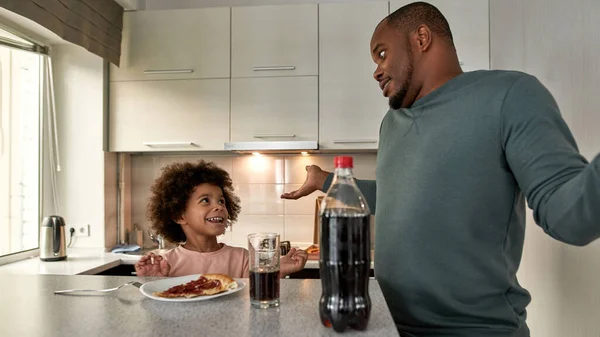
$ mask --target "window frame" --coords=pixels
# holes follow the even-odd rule
[[[38,137],[38,159],[39,165],[38,172],[38,217],[37,222],[40,223],[43,212],[43,205],[44,185],[43,181],[44,165],[44,128],[46,124],[44,121],[46,116],[48,107],[45,98],[45,91],[44,89],[47,84],[47,80],[45,74],[47,70],[47,63],[43,61],[42,57],[49,57],[50,48],[21,33],[0,23],[0,29],[13,35],[24,41],[14,40],[0,36],[0,46],[21,50],[34,53],[40,55],[40,85],[39,92]],[[39,256],[39,245],[40,229],[38,225],[37,237],[37,246],[32,249],[28,249],[0,256],[0,266]]]

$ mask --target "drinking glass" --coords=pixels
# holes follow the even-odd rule
[[[250,301],[253,307],[262,308],[279,307],[280,281],[280,236],[276,233],[254,233],[248,235],[249,265]]]

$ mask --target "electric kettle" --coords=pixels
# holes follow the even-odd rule
[[[65,236],[65,222],[63,218],[59,216],[53,215],[44,218],[41,225],[40,232],[40,259],[43,261],[55,261],[64,260],[67,258]]]

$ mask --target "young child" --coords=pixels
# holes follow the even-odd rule
[[[196,274],[214,273],[225,274],[235,278],[247,278],[249,274],[249,260],[248,251],[244,248],[228,246],[217,242],[217,236],[222,235],[229,223],[236,222],[240,210],[239,199],[233,192],[232,181],[228,173],[211,162],[200,161],[196,163],[176,163],[164,168],[162,174],[155,182],[151,188],[152,195],[148,207],[148,215],[155,233],[174,243],[181,243],[178,247],[172,249],[159,256],[151,253],[141,258],[134,266],[138,276],[159,276],[168,277]],[[308,256],[306,252],[292,248],[288,254],[280,258],[280,275],[283,277],[304,268]]]

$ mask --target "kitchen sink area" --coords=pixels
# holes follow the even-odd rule
[[[121,264],[103,271],[96,274],[94,275],[113,276],[137,276],[135,269],[133,264]]]

